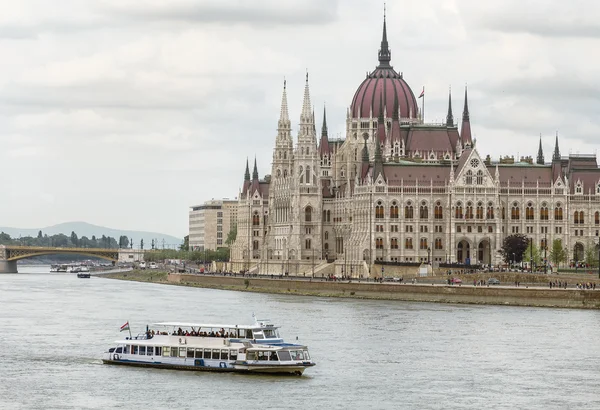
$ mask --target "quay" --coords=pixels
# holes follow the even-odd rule
[[[124,273],[114,273],[101,275],[108,278],[227,290],[311,296],[352,298],[464,304],[479,304],[540,307],[600,309],[600,286],[597,290],[572,288],[549,288],[548,280],[566,280],[557,275],[549,276],[544,275],[545,282],[540,281],[539,275],[523,274],[504,274],[501,280],[504,285],[484,286],[473,286],[473,281],[481,280],[487,276],[481,274],[463,275],[463,285],[447,285],[445,276],[417,278],[414,284],[411,278],[404,283],[361,281],[329,281],[308,278],[250,277],[215,274],[199,274],[166,272],[131,271]],[[567,279],[571,286],[576,282],[588,282],[580,278],[571,277]],[[527,282],[522,278],[529,278],[538,282]],[[520,282],[519,286],[512,285],[515,281]]]

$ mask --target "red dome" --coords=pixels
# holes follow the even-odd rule
[[[399,109],[401,118],[409,118],[412,110],[412,117],[416,119],[418,111],[418,106],[414,95],[407,83],[403,80],[402,75],[397,73],[390,64],[391,58],[391,51],[388,46],[385,16],[384,14],[383,32],[380,50],[378,54],[379,60],[379,64],[375,70],[369,74],[359,87],[354,96],[351,107],[351,116],[354,118],[361,118],[378,117],[380,113],[380,101],[382,101],[386,111],[388,119],[395,116],[393,115],[395,107]]]
[[[396,102],[399,109],[401,118],[408,118],[412,112],[412,117],[415,118],[418,112],[418,107],[416,99],[412,91],[401,75],[397,73],[390,67],[379,67],[362,82],[354,96],[351,107],[351,116],[354,118],[368,118],[372,115],[374,117],[378,117],[380,112],[380,101],[382,101],[386,111],[386,117],[391,118],[393,113]]]

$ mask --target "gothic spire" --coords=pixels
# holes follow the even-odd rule
[[[553,161],[559,161],[561,158],[558,142],[558,132],[556,132],[555,146],[554,151],[553,157]]]
[[[290,127],[290,123],[288,111],[288,107],[286,89],[286,80],[284,80],[284,83],[282,97],[280,117],[278,126],[280,127],[278,128],[288,128]]]
[[[364,141],[364,146],[362,150],[362,162],[364,163],[368,163],[369,161],[369,154],[367,144],[367,138],[365,138]]]
[[[254,167],[252,178],[254,180],[258,180],[259,176],[258,177],[257,163],[256,158],[255,156]]]
[[[446,119],[446,124],[448,127],[452,127],[454,125],[453,121],[452,104],[451,93],[451,89],[450,87],[449,92],[448,111]]]
[[[385,7],[384,8],[384,12],[383,31],[381,44],[380,49],[378,55],[379,63],[379,67],[390,67],[391,56],[391,52],[389,49],[387,38],[386,20]]]
[[[542,147],[542,142],[541,133],[540,135],[539,146],[538,150],[537,159],[537,164],[544,165],[545,161],[544,162],[544,157]]]
[[[462,122],[460,137],[461,135],[461,141],[464,148],[467,144],[472,146],[472,139],[471,134],[470,119],[468,107],[468,101],[467,88],[465,85],[465,97]]]
[[[301,115],[301,123],[307,124],[311,122],[312,117],[310,97],[308,78],[308,71],[306,74],[306,78],[304,94],[302,110]]]
[[[250,175],[249,168],[248,157],[247,160],[245,173],[244,180],[246,181],[250,181]]]
[[[328,134],[328,132],[326,120],[326,109],[324,105],[323,121],[322,128],[322,136],[327,136]]]
[[[380,143],[377,139],[375,142],[374,169],[373,167],[373,180],[375,180],[379,177],[380,173],[385,179],[385,177],[383,169],[383,162],[381,148]]]

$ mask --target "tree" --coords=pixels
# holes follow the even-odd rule
[[[560,263],[565,261],[567,256],[564,248],[563,248],[561,239],[554,239],[552,243],[552,247],[550,251],[550,259],[554,266],[558,266]]]
[[[140,244],[140,249],[143,250],[144,248],[143,249],[144,245],[144,241],[145,240],[141,239]]]
[[[530,241],[523,255],[523,260],[527,262],[530,262],[532,258],[533,260],[533,266],[531,266],[532,270],[534,266],[542,264],[541,263],[541,257],[539,248],[532,242],[534,241]]]
[[[182,244],[180,245],[179,250],[182,251],[189,251],[189,235],[186,235]]]
[[[42,239],[43,237],[42,231],[40,229],[37,236],[37,239]]]
[[[236,239],[237,235],[237,224],[232,226],[227,236],[225,243],[227,246],[231,246]]]
[[[520,262],[523,260],[523,256],[529,244],[529,239],[523,234],[513,234],[504,238],[503,244],[501,248],[500,252],[503,256],[504,261],[507,263],[516,262]]]
[[[590,267],[594,266],[598,266],[598,256],[599,258],[597,245],[592,242],[590,242],[586,248],[585,251],[585,263]]]
[[[74,247],[77,247],[79,242],[77,234],[73,231],[72,231],[70,239],[71,242]]]

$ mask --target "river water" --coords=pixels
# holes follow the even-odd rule
[[[600,408],[600,311],[436,304],[272,295],[119,281],[99,278],[77,279],[74,274],[48,273],[49,267],[20,267],[21,274],[0,274],[0,409],[250,409],[307,409],[315,408],[338,409],[555,409]],[[145,329],[146,324],[159,321],[251,323],[253,312],[280,325],[283,338],[306,343],[317,366],[306,370],[304,377],[257,376],[148,369],[103,365],[99,357],[119,337],[119,327],[129,320],[134,334]]]

